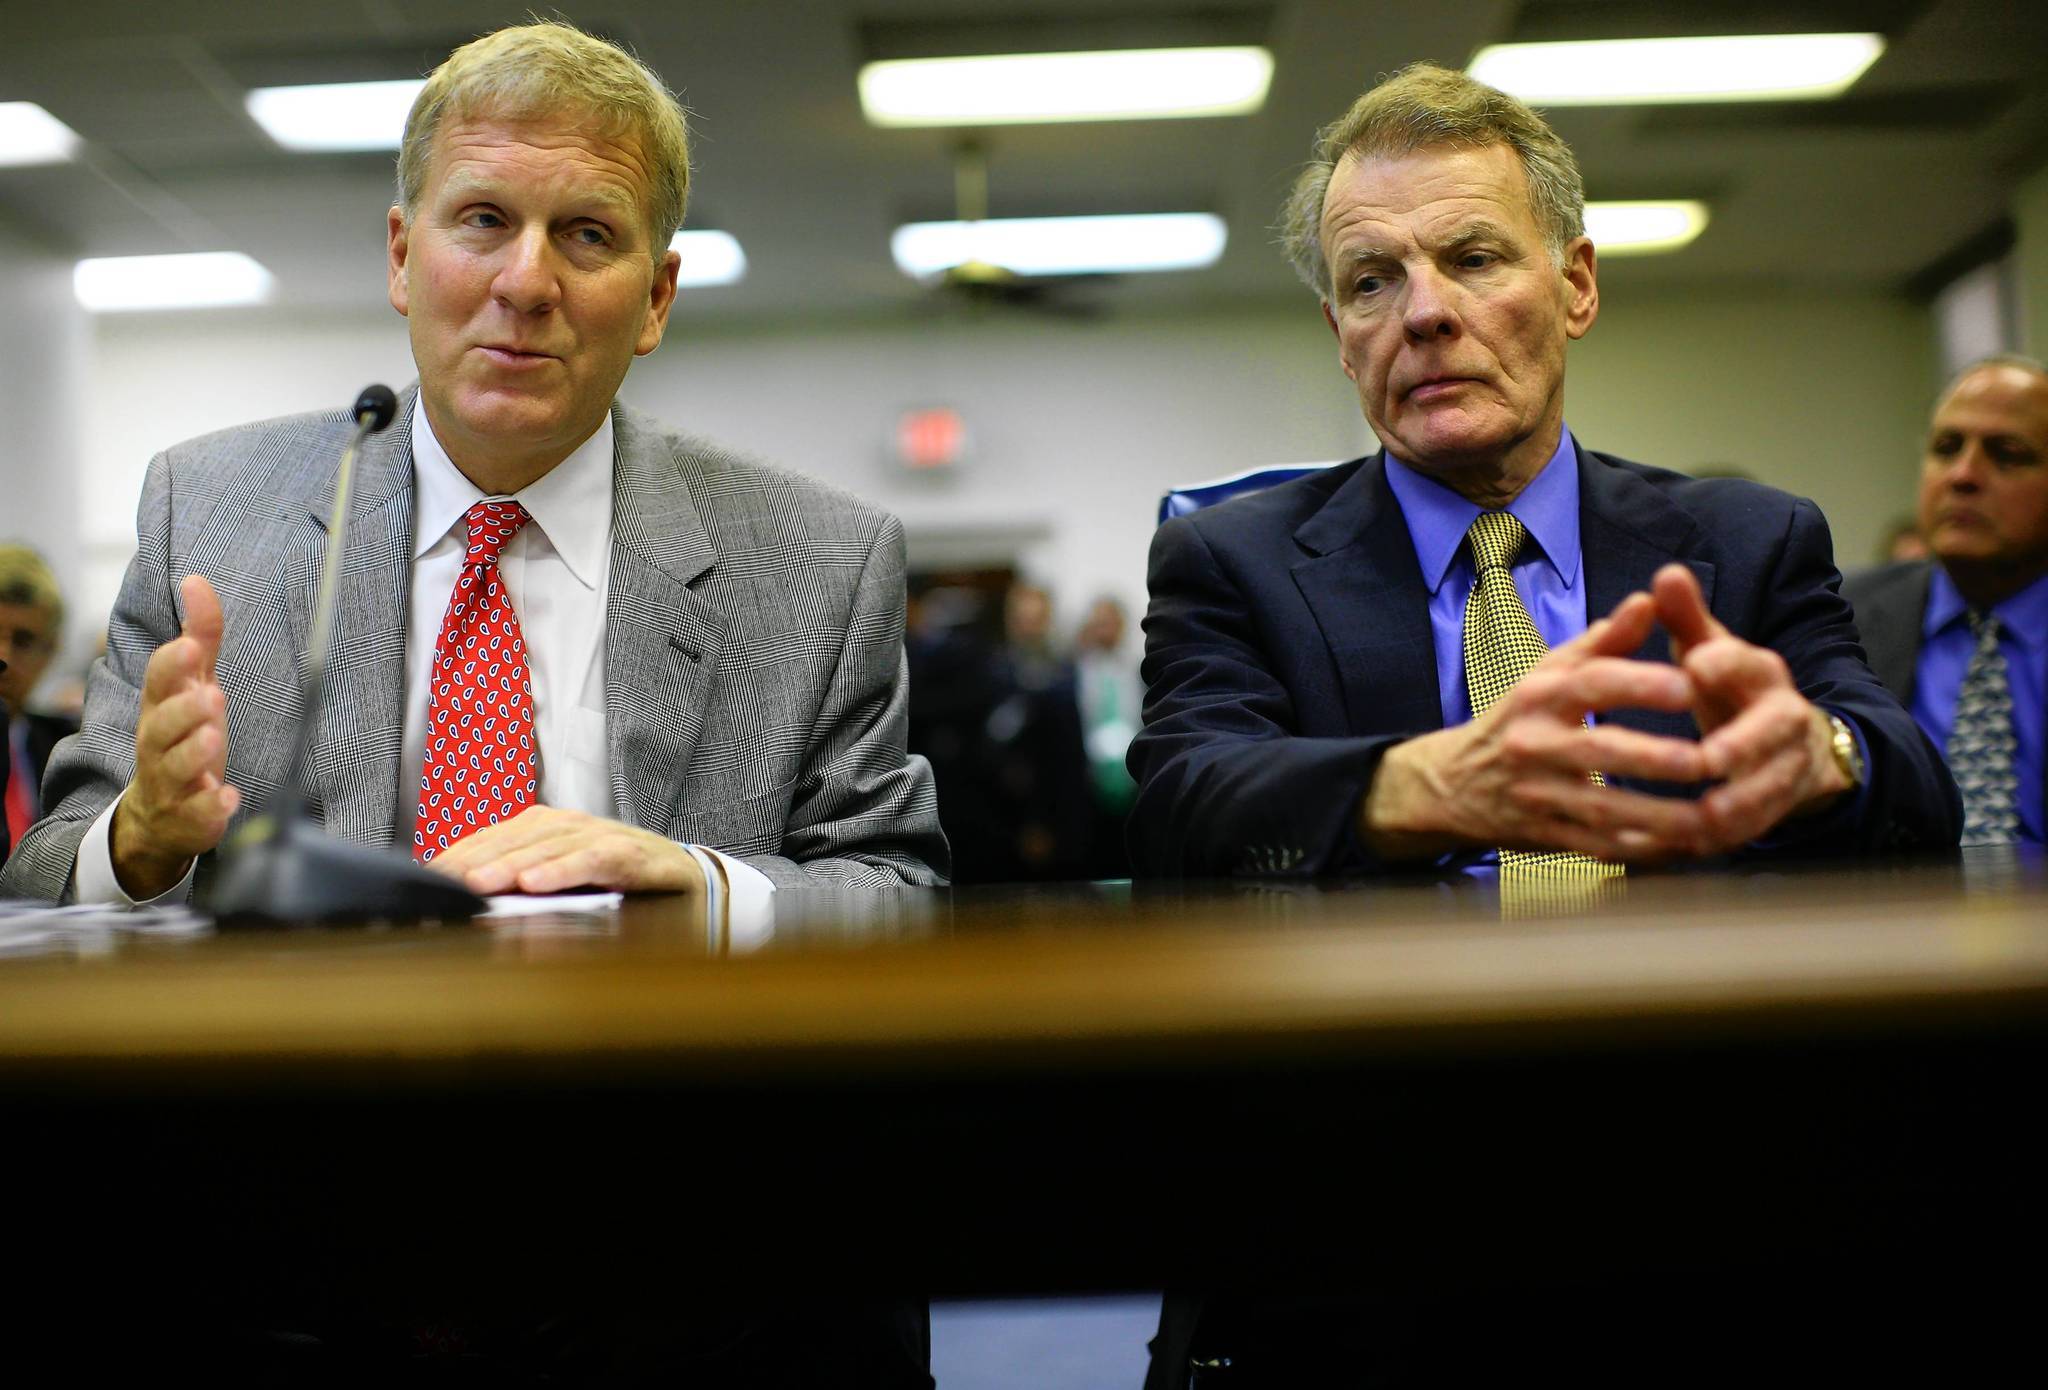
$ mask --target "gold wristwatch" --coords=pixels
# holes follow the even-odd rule
[[[1866,766],[1859,742],[1850,726],[1839,716],[1829,713],[1827,717],[1831,732],[1831,750],[1837,766],[1849,783],[1852,790],[1862,788],[1866,777]]]

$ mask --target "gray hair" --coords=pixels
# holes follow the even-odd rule
[[[684,221],[689,181],[687,121],[680,103],[644,63],[614,44],[558,21],[538,21],[489,33],[457,49],[431,74],[409,113],[397,165],[399,205],[409,224],[424,189],[435,140],[445,121],[482,117],[529,119],[572,114],[594,116],[609,137],[637,139],[652,172],[649,211],[656,263]]]
[[[1279,230],[1285,251],[1299,276],[1318,296],[1328,299],[1333,291],[1320,237],[1323,205],[1337,165],[1346,156],[1395,157],[1432,147],[1473,148],[1505,143],[1518,156],[1527,179],[1531,206],[1553,260],[1562,265],[1566,245],[1584,233],[1584,188],[1572,151],[1534,110],[1514,97],[1431,63],[1417,63],[1401,70],[1358,98],[1344,116],[1318,132],[1310,161],[1301,172],[1283,208]]]

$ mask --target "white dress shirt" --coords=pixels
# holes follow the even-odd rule
[[[621,820],[613,801],[608,762],[604,659],[611,539],[614,432],[609,412],[595,433],[548,473],[510,498],[524,506],[531,520],[504,546],[499,559],[500,578],[525,637],[541,766],[541,803]],[[467,549],[466,513],[474,503],[489,499],[456,467],[434,434],[423,407],[413,411],[414,541],[406,642],[406,691],[395,845],[412,845],[425,746],[432,661],[444,619]],[[688,846],[705,873],[710,921],[753,924],[768,917],[774,883],[750,865],[706,847]],[[82,840],[72,881],[79,902],[133,903],[113,874],[108,836],[115,806],[107,808]],[[156,901],[182,899],[190,889],[192,871],[182,882]]]

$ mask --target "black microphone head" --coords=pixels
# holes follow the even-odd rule
[[[351,417],[358,423],[364,423],[366,416],[369,432],[376,432],[386,428],[394,418],[397,404],[395,394],[389,386],[374,384],[363,389],[352,406]]]

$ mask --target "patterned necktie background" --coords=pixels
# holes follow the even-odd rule
[[[414,852],[424,863],[465,834],[518,814],[536,801],[540,759],[534,733],[530,680],[521,629],[503,586],[498,563],[503,546],[527,523],[528,514],[518,502],[477,502],[467,513],[468,549],[447,610],[434,656]]]
[[[1966,615],[1976,643],[1960,687],[1952,729],[1946,746],[1947,760],[1961,792],[1965,811],[1962,845],[2012,843],[2019,838],[2018,792],[2013,707],[2005,658],[1998,644],[2000,621],[1984,610],[1970,609]]]
[[[1548,647],[1533,623],[1512,580],[1510,566],[1528,538],[1524,524],[1510,512],[1495,511],[1479,514],[1467,534],[1476,572],[1465,615],[1464,652],[1469,704],[1475,719],[1492,708],[1516,682],[1548,654]],[[1622,877],[1623,867],[1573,852],[1537,852],[1500,850],[1504,910],[1511,908],[1510,891],[1527,897],[1531,880],[1543,879],[1577,885],[1564,902],[1528,902],[1528,908],[1543,910],[1585,905],[1585,890]],[[1603,784],[1597,771],[1590,780]]]

